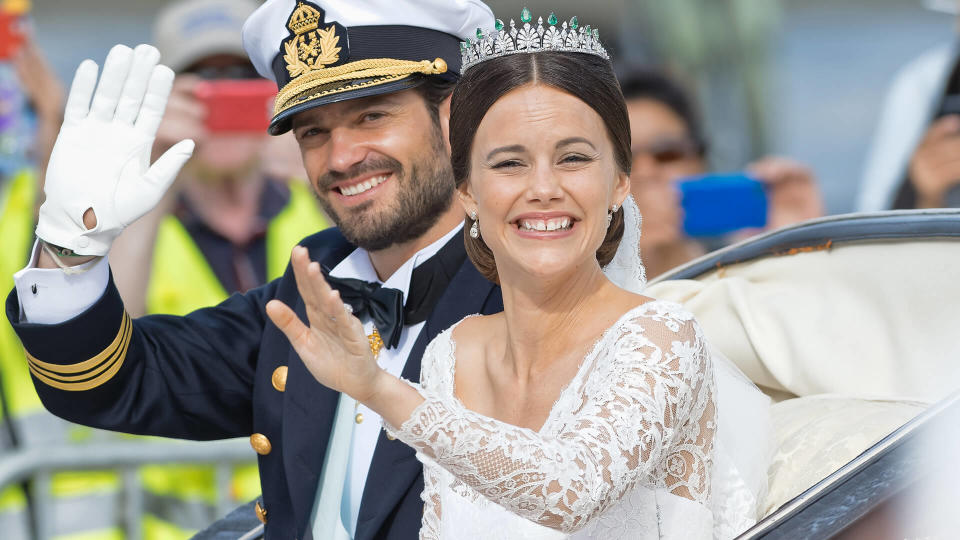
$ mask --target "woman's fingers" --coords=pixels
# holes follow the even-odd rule
[[[296,246],[293,250],[291,259],[295,274],[296,282],[301,293],[305,300],[309,299],[315,304],[319,304],[321,300],[324,296],[311,277],[312,273],[319,273],[319,264],[311,262],[308,250],[301,246]],[[314,270],[310,269],[314,266]]]
[[[310,261],[307,249],[298,245],[294,248],[293,259],[293,264],[299,290],[310,308],[314,309],[332,321],[344,311],[342,304],[339,300],[339,294],[331,289],[324,279],[318,263]]]
[[[266,313],[271,320],[284,334],[298,353],[303,358],[302,349],[305,349],[309,339],[310,328],[303,324],[293,310],[281,301],[277,300],[271,300],[266,305]]]
[[[318,263],[310,261],[308,250],[298,245],[293,251],[291,260],[298,289],[304,301],[308,320],[312,329],[322,332],[329,339],[341,342],[342,345],[350,345],[350,349],[356,351],[359,345],[365,346],[366,338],[362,324],[345,306],[339,292],[331,288],[324,278]]]
[[[313,290],[313,293],[318,300],[320,309],[324,312],[324,314],[334,320],[341,318],[346,314],[342,300],[340,300],[339,292],[333,290],[325,281],[320,270],[319,264],[315,263],[311,263],[307,269],[307,278]]]
[[[291,262],[294,272],[295,282],[306,307],[307,315],[308,319],[313,326],[323,327],[327,326],[319,308],[320,300],[316,295],[308,276],[309,256],[307,250],[301,246],[296,246],[293,250],[291,257]]]
[[[357,318],[353,316],[351,311],[348,311],[340,296],[339,291],[331,290],[327,304],[327,311],[333,315],[338,335],[342,338],[356,339],[353,321],[359,322]],[[360,332],[363,332],[361,324]]]
[[[341,336],[349,336],[349,338],[358,342],[364,347],[367,347],[367,337],[362,324],[359,319],[351,314],[347,314],[343,319],[341,325]]]
[[[307,249],[297,245],[292,255],[292,261],[295,277],[301,296],[304,300],[307,311],[307,316],[311,326],[316,328],[331,336],[338,335],[337,322],[342,321],[349,315],[345,310],[337,292],[331,289],[322,276],[319,264],[310,261]]]

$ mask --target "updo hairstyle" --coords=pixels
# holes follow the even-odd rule
[[[630,175],[632,159],[629,119],[624,99],[610,62],[596,55],[584,53],[545,51],[545,52],[512,54],[488,60],[468,70],[457,84],[452,95],[450,122],[451,162],[457,187],[469,179],[471,149],[477,129],[490,107],[506,94],[527,84],[540,84],[553,87],[576,97],[594,109],[604,122],[613,147],[614,156],[619,172]],[[468,232],[472,222],[468,216],[465,220],[464,235],[467,254],[481,274],[494,283],[500,283],[493,254],[482,238],[471,238]],[[615,214],[596,255],[599,264],[604,267],[615,255],[624,231],[623,209],[619,208]]]

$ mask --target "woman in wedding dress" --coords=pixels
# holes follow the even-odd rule
[[[557,27],[552,15],[548,28],[526,25],[537,46],[523,40],[523,29],[498,29],[464,51],[465,72],[452,98],[450,129],[452,162],[466,219],[467,252],[483,275],[502,285],[504,312],[466,318],[434,339],[423,356],[420,386],[397,379],[379,367],[359,321],[349,313],[302,247],[294,250],[292,261],[310,325],[281,313],[288,308],[271,303],[267,311],[287,335],[309,369],[322,384],[345,393],[382,415],[390,432],[415,449],[424,465],[425,488],[422,538],[464,539],[485,538],[705,538],[733,536],[754,522],[766,472],[762,449],[769,434],[757,420],[727,443],[724,434],[737,425],[717,415],[768,403],[708,346],[694,317],[679,305],[637,294],[645,282],[636,242],[640,232],[639,213],[628,195],[631,154],[627,112],[609,61],[595,34],[574,24]],[[751,457],[730,454],[747,447]],[[739,405],[725,406],[736,395]]]

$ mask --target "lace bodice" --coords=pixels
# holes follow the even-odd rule
[[[605,332],[582,362],[578,372],[561,393],[542,428],[537,432],[501,422],[466,409],[454,396],[456,349],[451,328],[433,339],[422,358],[421,392],[425,400],[399,429],[387,428],[416,449],[425,466],[425,507],[421,539],[440,538],[444,490],[452,490],[475,506],[495,504],[543,528],[567,534],[586,528],[611,527],[602,519],[610,513],[622,536],[645,523],[621,512],[605,512],[623,501],[647,501],[645,511],[652,519],[648,526],[659,527],[660,511],[654,509],[656,497],[636,497],[638,491],[682,499],[708,520],[697,530],[710,530],[707,506],[715,426],[714,379],[702,332],[693,317],[676,304],[654,300],[630,310]]]

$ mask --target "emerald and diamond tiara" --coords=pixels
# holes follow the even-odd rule
[[[510,19],[509,30],[505,29],[503,21],[497,18],[494,31],[486,34],[479,27],[476,33],[477,41],[469,40],[461,43],[462,64],[461,74],[473,66],[486,60],[511,54],[550,51],[574,52],[593,54],[609,60],[609,56],[599,40],[599,31],[588,26],[581,27],[576,16],[572,17],[569,22],[565,21],[558,27],[558,20],[554,12],[548,17],[546,28],[542,17],[538,18],[536,26],[531,25],[532,17],[529,9],[524,8],[521,13],[522,28],[518,29],[514,21]]]

